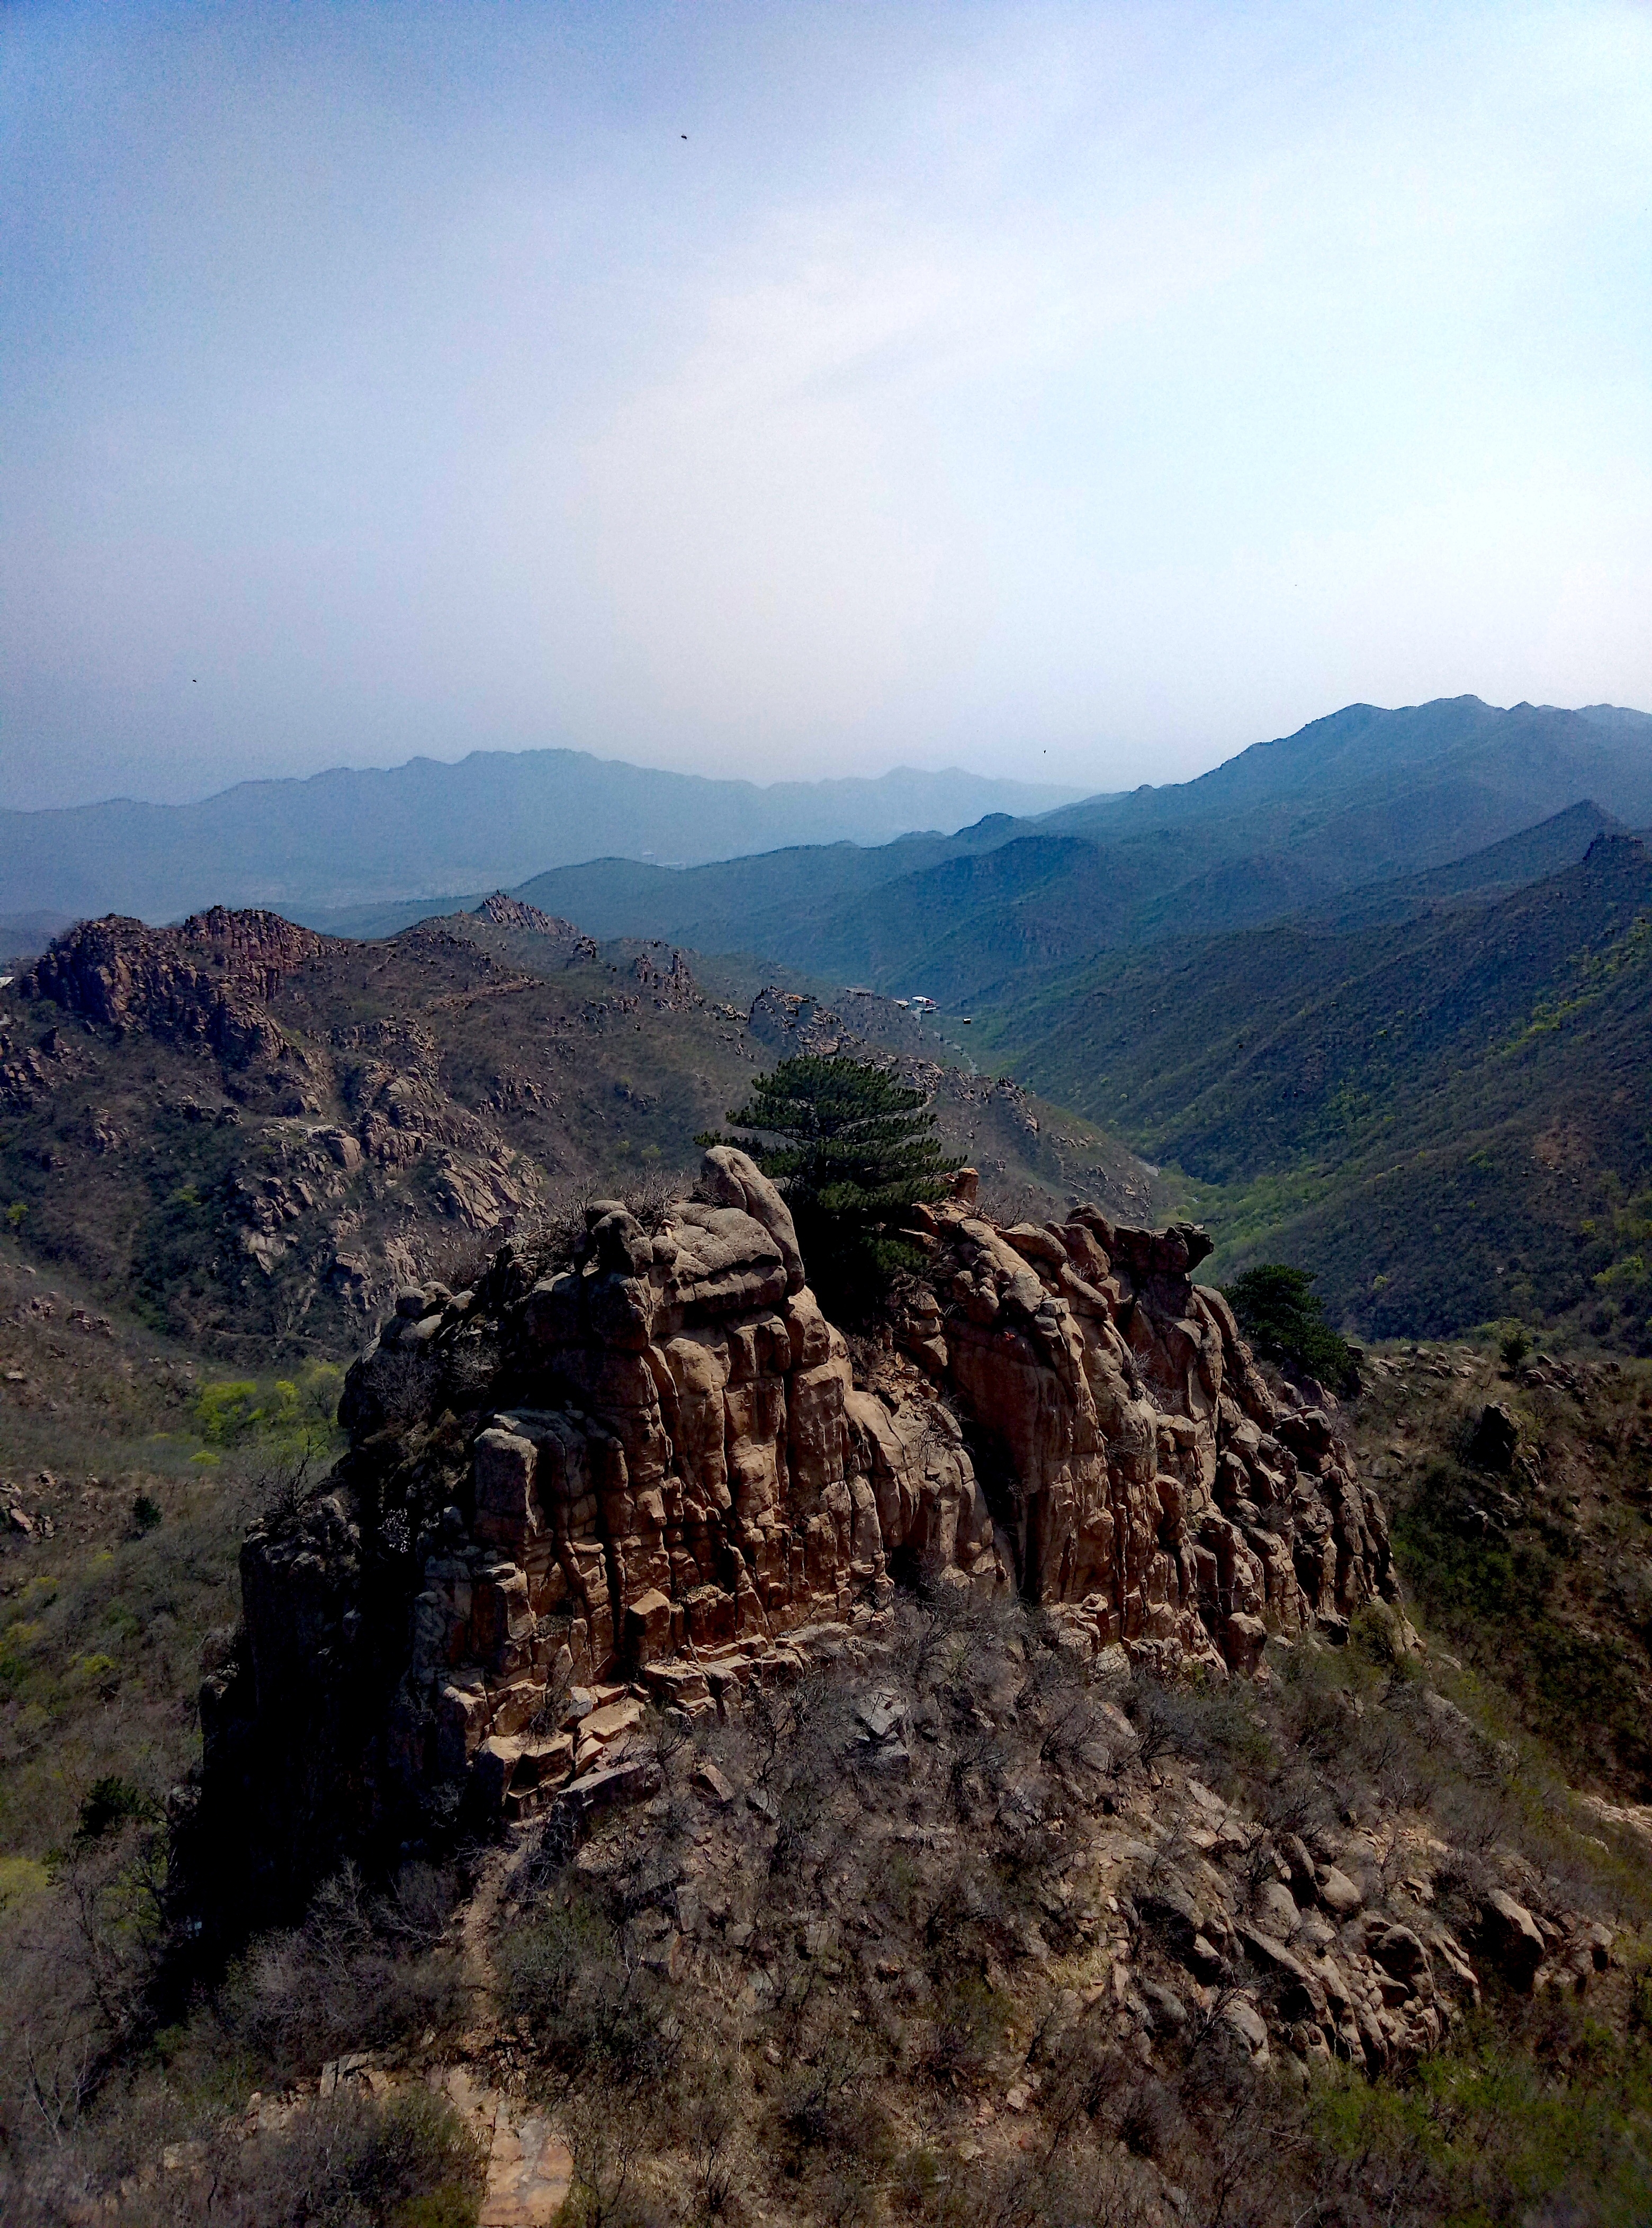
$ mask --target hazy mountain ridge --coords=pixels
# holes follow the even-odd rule
[[[519,893],[607,933],[676,937],[704,950],[758,951],[820,973],[969,1002],[1004,996],[1022,970],[1076,963],[1094,952],[1180,934],[1235,930],[1331,901],[1350,889],[1444,868],[1590,802],[1594,829],[1652,820],[1652,717],[1598,707],[1598,716],[1521,706],[1505,713],[1467,697],[1393,713],[1354,706],[1278,742],[1258,745],[1194,782],[1066,807],[1033,821],[985,823],[939,842],[916,838],[870,853],[806,849],[681,874],[607,860],[538,875]],[[1548,851],[1508,860],[1505,878],[1517,880],[1587,848],[1582,827],[1555,830]]]
[[[1222,813],[1234,850],[1253,848],[1259,836],[1272,841],[1330,832],[1345,813],[1359,817],[1402,809],[1398,828],[1422,813],[1437,785],[1448,784],[1461,815],[1474,798],[1488,819],[1514,817],[1496,833],[1504,836],[1588,795],[1630,820],[1652,814],[1652,715],[1606,705],[1582,711],[1521,704],[1503,710],[1467,695],[1393,709],[1357,703],[1310,722],[1290,736],[1254,745],[1189,783],[1081,802],[1047,816],[1051,829],[1100,836],[1138,828],[1175,826]],[[1455,841],[1464,820],[1455,817],[1437,840]]]
[[[912,829],[952,828],[994,811],[1039,812],[1074,797],[1075,790],[900,767],[880,778],[759,784],[665,771],[565,749],[510,753],[476,752],[455,765],[418,758],[394,769],[336,770],[302,779],[241,784],[195,804],[160,805],[122,800],[49,811],[0,813],[0,889],[6,911],[52,909],[90,915],[114,910],[157,920],[214,903],[337,907],[428,893],[439,899],[518,880],[547,868],[616,851],[694,863],[806,842],[880,844]]]

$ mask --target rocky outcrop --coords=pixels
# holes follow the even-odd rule
[[[541,909],[503,891],[496,891],[474,909],[474,917],[497,926],[521,931],[566,945],[572,954],[593,959],[599,951],[596,942],[564,917],[547,915]]]
[[[888,1599],[899,1577],[1021,1594],[1050,1608],[1081,1653],[1115,1647],[1158,1669],[1252,1670],[1270,1630],[1341,1629],[1364,1599],[1395,1592],[1383,1520],[1325,1412],[1277,1406],[1218,1295],[1192,1284],[1203,1234],[1119,1230],[1087,1207],[1064,1224],[1000,1229],[976,1212],[967,1171],[953,1200],[919,1218],[933,1272],[900,1300],[889,1342],[870,1348],[858,1384],[846,1341],[815,1303],[785,1202],[743,1153],[714,1148],[695,1191],[648,1229],[619,1202],[594,1202],[573,1258],[544,1274],[513,1239],[473,1291],[411,1287],[348,1383],[341,1413],[355,1444],[319,1499],[253,1533],[243,1553],[244,1630],[203,1695],[204,1792],[189,1829],[296,1879],[335,1850],[381,1833],[401,1841],[444,1821],[522,1817],[612,1770],[648,1698],[696,1715],[797,1668],[786,1636]]]
[[[931,1252],[927,1284],[900,1320],[900,1339],[996,1459],[1008,1486],[1001,1512],[1024,1593],[1046,1603],[1076,1604],[1097,1643],[1251,1669],[1269,1629],[1289,1635],[1316,1624],[1340,1634],[1364,1601],[1398,1593],[1382,1508],[1355,1477],[1348,1449],[1327,1411],[1283,1405],[1260,1376],[1221,1293],[1191,1280],[1211,1241],[1190,1225],[1156,1232],[1118,1228],[1092,1207],[1079,1207],[1066,1222],[997,1228],[960,1198],[946,1204],[916,1236]]]
[[[152,930],[138,920],[113,915],[80,923],[53,944],[17,982],[17,995],[26,999],[42,999],[118,1030],[146,1029],[159,1037],[203,1043],[226,1060],[241,1062],[279,1058],[285,1040],[264,1008],[285,975],[328,950],[328,939],[270,912],[215,907],[173,929]]]

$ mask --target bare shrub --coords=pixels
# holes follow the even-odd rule
[[[370,1895],[355,1868],[348,1866],[321,1890],[300,1928],[261,1937],[229,1973],[215,2000],[218,2019],[227,2038],[264,2067],[288,2075],[311,2070],[341,2050],[370,2048],[421,2027],[451,2028],[464,2014],[464,1990],[458,1957],[443,1941],[453,1893],[451,1880],[423,1865],[405,1868],[387,1894]]]
[[[501,1941],[496,1958],[503,2007],[531,2038],[541,2056],[547,2094],[560,2100],[578,2085],[600,2078],[615,2096],[662,2088],[671,2076],[682,2039],[657,1982],[642,1963],[631,1935],[586,1898],[577,1898],[509,1930]]]
[[[645,2224],[650,2217],[644,2193],[637,2186],[637,2167],[656,2148],[656,2118],[645,2092],[614,2076],[611,2068],[599,2067],[563,2093],[557,2116],[573,2164],[574,2184],[565,2214],[585,2228],[621,2228],[621,2224]]]
[[[1186,2116],[1172,2089],[1161,2079],[1150,2076],[1138,2080],[1124,2097],[1117,2118],[1119,2135],[1132,2153],[1162,2165],[1176,2158],[1183,2147],[1188,2131]]]
[[[934,2083],[956,2088],[980,2080],[1002,2047],[1011,2015],[1011,2006],[982,1979],[955,1979],[938,1990],[933,2010],[934,2036],[923,2068]]]
[[[1025,1683],[1018,1698],[1018,1710],[1035,1729],[1038,1761],[1061,1773],[1078,1769],[1104,1775],[1111,1770],[1113,1759],[1109,1731],[1099,1706],[1099,1697],[1086,1668],[1060,1649],[1042,1649],[1033,1651]]]
[[[1137,1761],[1146,1765],[1166,1755],[1176,1755],[1194,1765],[1201,1777],[1228,1792],[1239,1783],[1260,1782],[1272,1764],[1272,1744],[1251,1693],[1232,1681],[1222,1686],[1195,1680],[1175,1684],[1138,1676],[1127,1693],[1124,1706],[1137,1737]]]
[[[1129,2079],[1130,2066],[1117,2040],[1105,2031],[1097,2019],[1076,2020],[1059,2032],[1047,2051],[1041,2103],[1048,2148],[1052,2152],[1103,2120]]]
[[[207,2217],[233,2228],[386,2228],[417,2221],[421,2228],[472,2228],[485,2184],[486,2159],[479,2142],[446,2103],[422,2088],[407,2088],[381,2100],[349,2094],[317,2103],[294,2116],[288,2128],[242,2142],[234,2126],[204,2145],[198,2167],[153,2175],[119,2206],[117,2228],[185,2228]]]
[[[695,2189],[701,2214],[708,2220],[721,2219],[729,2212],[734,2199],[737,2169],[742,2146],[743,2127],[735,2065],[712,2044],[703,2039],[692,2063],[686,2070],[685,2131],[694,2161]]]
[[[784,2140],[794,2154],[812,2152],[852,2157],[873,2170],[888,2149],[887,2119],[877,2099],[873,2084],[874,2068],[854,2029],[841,2027],[817,2011],[803,2030],[800,2047],[783,2082],[776,2118]]]
[[[392,1350],[375,1356],[372,1367],[372,1389],[376,1397],[387,1427],[401,1430],[426,1418],[440,1383],[441,1371],[437,1360],[425,1354]]]

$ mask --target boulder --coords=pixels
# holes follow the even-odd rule
[[[1503,1474],[1509,1472],[1519,1443],[1519,1425],[1512,1412],[1504,1402],[1485,1405],[1469,1444],[1468,1459],[1476,1468]]]
[[[1365,1898],[1361,1891],[1348,1875],[1333,1865],[1322,1865],[1318,1867],[1316,1877],[1316,1892],[1324,1908],[1340,1920],[1350,1917],[1362,1908]]]
[[[1265,1882],[1256,1897],[1255,1903],[1258,1921],[1268,1932],[1288,1943],[1300,1924],[1300,1912],[1288,1888],[1277,1880]]]
[[[725,1776],[714,1764],[707,1761],[696,1765],[690,1777],[690,1784],[694,1790],[720,1809],[726,1809],[734,1802],[734,1790]]]
[[[702,1163],[701,1187],[708,1197],[723,1205],[739,1208],[763,1225],[777,1243],[786,1271],[787,1290],[795,1292],[804,1288],[806,1277],[792,1216],[777,1188],[744,1152],[727,1145],[708,1148]]]
[[[1370,1943],[1370,1953],[1375,1963],[1407,1994],[1428,2001],[1433,1994],[1431,1968],[1428,1951],[1416,1933],[1403,1925],[1393,1924],[1383,1928]]]
[[[1482,1946],[1506,1982],[1520,1993],[1529,1993],[1545,1955],[1544,1939],[1531,1912],[1503,1891],[1493,1889],[1486,1897],[1481,1907],[1479,1932]]]
[[[1267,1629],[1259,1617],[1235,1611],[1224,1619],[1225,1653],[1231,1668],[1243,1673],[1252,1673],[1262,1660],[1267,1638]]]
[[[1242,2046],[1252,2065],[1261,2071],[1271,2063],[1266,2026],[1256,2006],[1242,1995],[1231,1995],[1221,2002],[1219,2017]]]

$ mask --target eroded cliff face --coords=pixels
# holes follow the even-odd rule
[[[976,1213],[969,1172],[917,1234],[932,1264],[853,1369],[847,1341],[815,1304],[785,1204],[746,1156],[721,1147],[707,1155],[699,1185],[650,1231],[618,1204],[598,1203],[573,1264],[541,1277],[514,1240],[473,1291],[411,1288],[349,1380],[343,1412],[355,1444],[320,1496],[252,1534],[243,1554],[245,1626],[204,1690],[202,1790],[182,1825],[199,1849],[235,1841],[272,1891],[377,1834],[400,1841],[441,1825],[520,1818],[611,1772],[648,1698],[695,1713],[733,1707],[755,1682],[792,1674],[812,1629],[874,1614],[900,1577],[1021,1593],[1049,1607],[1081,1653],[1117,1645],[1166,1671],[1194,1661],[1218,1674],[1253,1668],[1268,1631],[1342,1625],[1364,1598],[1395,1593],[1383,1519],[1325,1414],[1277,1407],[1218,1294],[1192,1284],[1203,1234],[1119,1230],[1086,1207],[1063,1224],[1002,1230]]]
[[[1001,1448],[1009,1485],[1004,1515],[1023,1592],[1046,1604],[1077,1605],[1100,1646],[1122,1642],[1131,1654],[1252,1669],[1269,1629],[1290,1634],[1316,1623],[1340,1633],[1364,1600],[1397,1595],[1382,1508],[1355,1477],[1348,1449],[1326,1412],[1281,1404],[1261,1378],[1220,1292],[1191,1281],[1210,1241],[1189,1225],[1156,1233],[1117,1227],[1092,1207],[1077,1207],[1066,1223],[996,1228],[960,1197],[930,1218],[931,1286],[902,1311],[899,1340],[986,1441]]]
[[[16,985],[19,998],[48,1002],[122,1032],[145,1028],[158,1037],[207,1045],[229,1060],[278,1060],[286,1047],[282,1034],[264,1010],[285,976],[328,951],[330,940],[267,912],[213,907],[172,929],[150,929],[140,921],[115,915],[79,923],[29,969]]]

